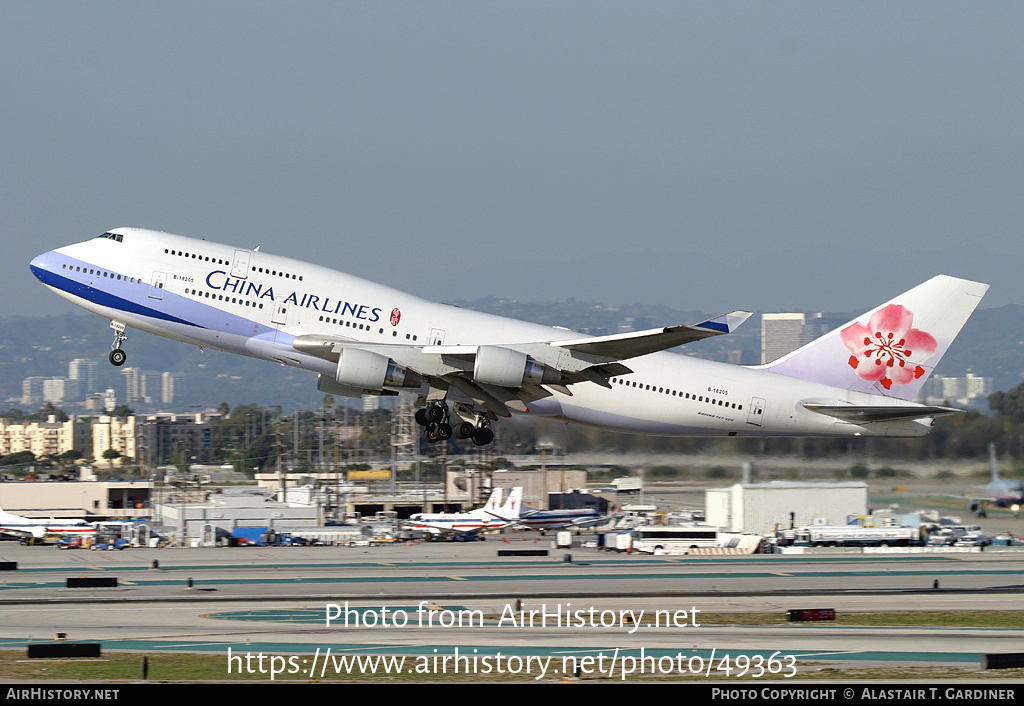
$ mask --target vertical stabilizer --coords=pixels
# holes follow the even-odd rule
[[[505,503],[496,514],[506,520],[519,520],[521,513],[521,500],[523,491],[523,487],[514,487],[511,491]]]
[[[482,509],[481,513],[489,517],[494,513],[497,512],[500,505],[503,492],[502,488],[495,488],[491,494],[487,502]]]
[[[988,285],[943,275],[939,275],[789,354],[759,368],[791,377],[850,390],[909,400],[915,397],[988,289]]]

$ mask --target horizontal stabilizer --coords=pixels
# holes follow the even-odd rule
[[[923,406],[919,405],[893,406],[825,405],[804,403],[804,408],[814,412],[839,419],[843,421],[859,424],[925,418],[952,414],[963,413],[961,409],[939,406]]]

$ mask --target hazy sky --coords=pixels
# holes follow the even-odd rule
[[[5,250],[0,281],[4,314],[51,314],[73,309],[32,279],[26,263],[37,253],[121,226],[140,226],[251,247],[323,263],[432,298],[584,299],[611,305],[639,302],[706,311],[814,309],[841,311],[864,310],[940,272],[989,282],[988,307],[1024,300],[1024,237],[1024,2],[298,2],[4,2],[0,7],[0,175]]]

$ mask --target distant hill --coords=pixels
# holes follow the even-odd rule
[[[974,374],[993,378],[994,390],[1007,390],[1021,383],[1024,378],[1024,304],[1010,304],[1001,307],[979,310],[974,313],[941,362],[937,372],[944,375],[961,376],[970,368]]]

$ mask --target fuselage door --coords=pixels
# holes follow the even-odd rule
[[[162,299],[167,277],[167,273],[159,271],[154,271],[152,275],[151,286],[149,293],[149,298]]]
[[[235,250],[234,256],[232,261],[231,276],[240,279],[246,279],[248,275],[251,252],[244,250]]]
[[[289,305],[284,301],[274,302],[274,307],[271,319],[273,323],[283,326],[287,324],[288,312]]]
[[[766,407],[766,401],[761,398],[753,397],[750,402],[747,423],[761,427]]]
[[[435,328],[431,329],[429,345],[443,345],[445,336],[445,332],[443,329]]]

